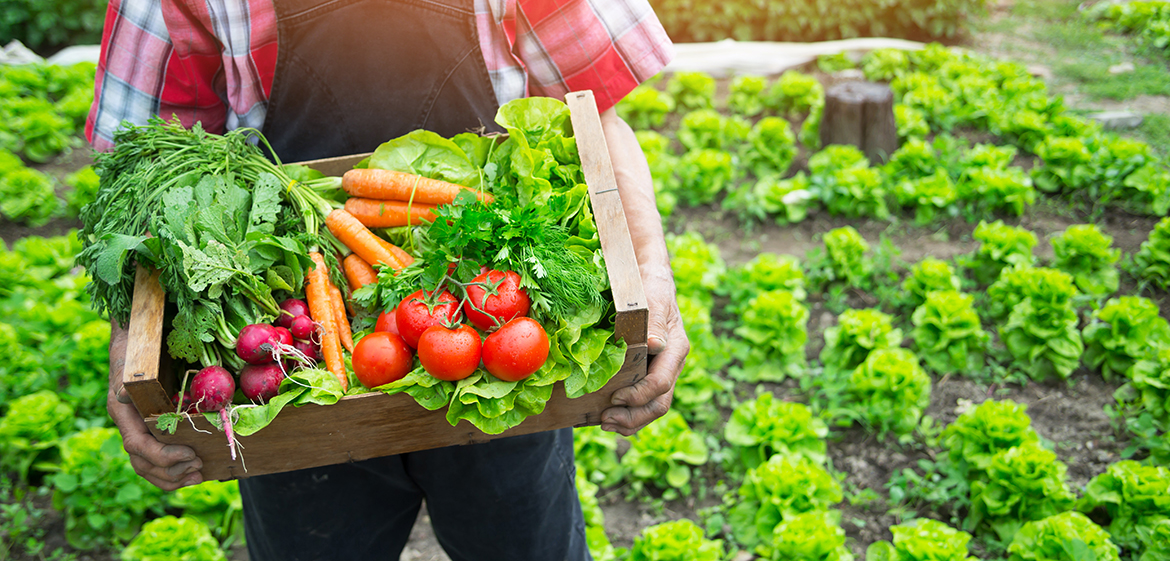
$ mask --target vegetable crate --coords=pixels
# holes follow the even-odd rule
[[[242,449],[241,459],[231,460],[226,437],[201,415],[191,415],[190,422],[182,421],[173,435],[161,431],[156,427],[158,416],[175,410],[170,398],[179,384],[164,348],[164,311],[166,299],[156,273],[139,266],[136,277],[123,382],[135,405],[156,437],[164,443],[191,446],[203,461],[203,478],[225,480],[363,460],[371,458],[454,445],[480,443],[495,439],[563,428],[599,424],[601,412],[608,407],[613,391],[631,385],[646,375],[648,310],[634,250],[592,92],[573,92],[566,96],[616,306],[615,334],[629,346],[621,369],[604,388],[576,399],[567,399],[562,382],[558,382],[543,412],[498,435],[486,435],[463,419],[454,427],[445,420],[445,408],[428,412],[406,393],[391,395],[375,392],[343,397],[336,405],[288,407],[265,428],[250,437],[237,437]],[[354,155],[302,163],[330,175],[341,175],[366,155]]]

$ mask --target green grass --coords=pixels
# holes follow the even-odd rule
[[[1170,157],[1170,115],[1154,113],[1146,115],[1141,126],[1135,132],[1135,136],[1151,145],[1155,151],[1163,157]]]
[[[1079,91],[1097,99],[1127,100],[1143,95],[1170,95],[1170,71],[1161,65],[1136,64],[1133,72],[1118,74],[1110,74],[1109,69],[1114,63],[1098,62],[1081,61],[1060,65],[1055,70],[1056,74],[1079,83]]]

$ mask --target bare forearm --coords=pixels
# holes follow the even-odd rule
[[[644,275],[669,275],[669,259],[665,245],[660,215],[657,209],[652,178],[644,155],[631,128],[617,115],[615,110],[611,109],[601,115],[604,133],[609,150],[617,184],[627,219],[638,263]]]

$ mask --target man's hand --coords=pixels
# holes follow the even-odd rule
[[[128,332],[113,321],[111,331],[109,388],[107,402],[108,412],[120,431],[125,449],[136,472],[151,483],[165,491],[172,491],[181,487],[198,484],[202,481],[201,468],[203,464],[190,447],[175,445],[164,445],[150,433],[144,421],[132,403],[122,383]]]
[[[672,400],[674,386],[690,348],[677,305],[676,292],[648,165],[632,130],[611,108],[601,115],[602,124],[648,301],[648,352],[655,357],[650,361],[647,376],[633,386],[616,391],[613,396],[613,405],[602,413],[602,429],[629,436],[667,412]]]

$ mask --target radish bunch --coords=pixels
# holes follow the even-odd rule
[[[254,402],[265,403],[276,395],[287,372],[307,358],[315,363],[320,357],[319,345],[311,341],[316,326],[310,317],[307,304],[303,300],[289,299],[280,304],[282,312],[274,324],[252,324],[243,328],[237,338],[235,352],[246,364],[239,373],[238,387],[246,398]],[[230,404],[237,388],[236,379],[222,366],[210,366],[199,371],[192,379],[188,391],[182,394],[176,393],[172,399],[177,408],[182,402],[184,412],[213,412],[222,410]]]

